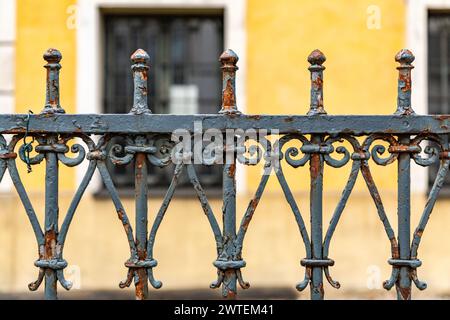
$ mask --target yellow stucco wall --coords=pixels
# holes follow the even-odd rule
[[[26,113],[30,109],[35,113],[40,112],[43,108],[45,100],[45,70],[43,66],[45,62],[42,57],[45,50],[51,47],[59,49],[63,55],[60,81],[61,95],[61,104],[68,114],[75,112],[76,47],[76,30],[68,27],[67,21],[71,17],[67,10],[70,6],[76,3],[76,0],[38,0],[17,0],[17,7],[16,68],[16,113]],[[22,176],[29,190],[42,189],[44,165],[33,166],[33,173]],[[74,170],[61,165],[61,189],[73,189],[75,181]]]
[[[304,114],[308,111],[310,83],[307,58],[310,52],[318,47],[327,56],[324,84],[324,104],[328,114],[390,114],[396,110],[396,81],[397,73],[394,56],[405,44],[405,0],[340,0],[336,1],[322,0],[285,0],[281,1],[265,0],[248,0],[247,21],[247,55],[248,59],[247,86],[247,112],[253,114]],[[377,185],[386,188],[394,188],[396,170],[394,166],[373,169]],[[325,185],[332,189],[341,189],[347,176],[345,169],[336,169],[326,168]],[[294,176],[291,182],[293,188],[306,188],[309,183],[307,168],[292,170],[285,169],[287,177]],[[369,6],[378,6],[381,14],[381,29],[368,29],[366,20],[374,17]],[[254,189],[259,181],[260,169],[255,167],[248,172],[250,189]],[[278,190],[276,179],[272,179],[269,189]],[[362,181],[358,181],[357,188],[364,188]]]

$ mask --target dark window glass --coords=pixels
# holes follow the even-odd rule
[[[150,57],[150,65],[148,85],[149,89],[148,104],[153,113],[193,114],[198,113],[217,113],[221,103],[221,76],[218,58],[223,50],[223,14],[176,15],[125,15],[109,14],[104,16],[104,100],[103,104],[105,113],[128,113],[133,103],[133,85],[130,66],[130,56],[138,47],[146,50]],[[221,166],[196,166],[200,181],[210,195],[221,191]],[[170,182],[174,167],[170,165],[162,169],[149,166],[149,179],[150,193],[162,194]],[[117,167],[109,163],[108,167],[116,185],[122,193],[133,192],[134,184],[133,165]],[[184,174],[178,188],[178,193],[192,195],[192,189]],[[119,137],[110,143],[125,143]]]

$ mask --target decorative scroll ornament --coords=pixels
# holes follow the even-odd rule
[[[139,135],[134,137],[128,136],[125,138],[126,142],[125,146],[118,144],[113,145],[110,149],[109,153],[109,157],[114,165],[127,165],[132,161],[137,153],[141,153],[145,154],[149,162],[153,165],[159,167],[164,167],[171,163],[171,153],[174,143],[170,140],[170,136],[166,135],[159,135],[147,136]]]

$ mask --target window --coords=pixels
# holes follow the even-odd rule
[[[128,15],[108,14],[104,16],[104,99],[103,104],[105,113],[128,113],[132,106],[133,85],[130,67],[130,56],[138,47],[146,50],[150,57],[148,104],[153,113],[193,114],[198,113],[218,113],[221,102],[221,76],[218,59],[223,49],[223,14],[208,14],[194,15],[166,14]],[[197,166],[197,172],[201,182],[210,193],[217,193],[221,188],[222,167],[218,166]],[[108,164],[110,172],[116,185],[122,193],[132,192],[134,184],[134,169],[132,165],[119,167]],[[149,167],[149,185],[150,193],[164,193],[173,173],[173,164],[163,169]],[[187,177],[183,175],[178,188],[180,194],[192,194],[192,187],[184,188],[187,184]],[[124,143],[119,139],[110,143]]]
[[[450,83],[449,79],[450,71],[450,12],[436,12],[430,11],[428,18],[428,112],[431,114],[450,114]],[[428,183],[429,188],[431,188],[437,173],[438,167],[438,163],[429,168]],[[441,193],[446,195],[450,195],[450,177],[448,175]]]

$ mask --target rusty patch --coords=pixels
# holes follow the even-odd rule
[[[450,152],[448,151],[444,151],[440,153],[439,156],[440,159],[449,159],[450,157]]]
[[[322,89],[323,87],[323,81],[321,77],[317,77],[313,80],[312,81],[313,87],[316,89]]]
[[[136,156],[135,161],[136,171],[137,171],[135,175],[137,185],[141,183],[143,174],[142,173],[142,169],[144,165],[146,160],[145,158],[146,158],[145,154],[141,153],[138,153]]]
[[[145,268],[137,268],[135,272],[137,273],[138,277],[138,281],[135,282],[135,294],[136,300],[144,300],[147,298],[148,292],[147,276],[147,272]]]
[[[423,233],[424,230],[420,229],[416,231],[415,233],[420,239],[422,237]]]
[[[389,147],[388,150],[391,153],[402,153],[402,152],[406,153],[411,151],[411,150],[409,145],[393,145]]]
[[[441,121],[450,119],[450,115],[437,115],[435,116],[437,120]]]
[[[237,294],[236,293],[236,292],[229,290],[228,290],[226,298],[232,300],[236,299]]]
[[[421,151],[421,147],[417,145],[413,144],[409,145],[391,145],[388,149],[389,152],[392,153],[420,153]],[[412,109],[408,109],[404,111],[411,110]]]
[[[119,209],[117,210],[118,218],[123,222],[124,213],[122,209]]]
[[[319,294],[323,299],[324,295],[324,291],[323,284],[322,282],[318,285],[320,286],[314,287],[312,288],[314,292]]]
[[[231,178],[235,177],[236,168],[236,164],[234,163],[232,164],[230,164],[229,167],[228,172],[228,176]]]
[[[17,153],[13,152],[8,152],[10,153],[5,153],[1,154],[0,152],[0,159],[13,159],[17,158]]]
[[[406,92],[412,91],[411,90],[411,77],[409,72],[405,72],[407,73],[400,73],[399,75],[399,79],[403,84],[404,85],[400,86],[401,91]]]
[[[405,300],[410,300],[411,296],[411,287],[403,288],[399,286],[397,286],[397,289],[404,301]]]
[[[306,274],[308,279],[311,279],[312,275],[312,268],[308,266],[306,268]]]
[[[320,50],[316,49],[310,53],[310,54],[307,59],[310,64],[315,65],[321,65],[326,61],[326,57],[325,56]]]
[[[254,212],[259,202],[259,199],[255,198],[254,198],[250,201],[249,206],[250,209],[251,207],[251,214],[245,216],[243,221],[242,224],[242,228],[245,232],[248,228],[248,226],[252,218]]]
[[[411,109],[413,108],[409,107],[405,109],[404,108],[403,115],[412,115],[416,113]]]
[[[312,154],[311,156],[310,163],[310,169],[311,179],[315,180],[316,179],[317,179],[320,173],[320,155],[316,154]]]
[[[124,229],[126,233],[129,233],[130,229],[130,226],[128,222],[126,221],[125,220],[125,214],[123,210],[122,209],[118,209],[117,211],[118,217],[121,221],[123,225]]]
[[[232,85],[232,80],[230,79],[228,79],[226,83],[226,87],[223,91],[222,95],[223,107],[224,110],[233,110],[235,106],[235,100],[234,91]]]
[[[399,259],[400,257],[399,248],[397,240],[395,238],[391,238],[393,239],[390,239],[391,246],[391,250],[393,259]]]
[[[284,122],[293,122],[293,120],[294,120],[292,116],[288,116],[290,117],[285,117],[284,120]]]
[[[139,260],[145,260],[147,257],[147,252],[145,248],[140,248],[139,243],[139,241],[136,241],[137,251],[138,256]]]
[[[52,229],[45,232],[45,237],[44,254],[44,258],[47,259],[51,259],[55,257],[56,252],[57,234],[54,229]]]
[[[255,210],[259,202],[259,199],[257,198],[253,198],[255,199],[252,199],[250,203],[250,207],[251,207],[253,211]]]
[[[142,86],[143,87],[139,87],[140,92],[141,90],[142,95],[146,96],[148,93],[148,92],[147,88]]]
[[[236,275],[235,270],[233,269],[227,269],[224,273],[224,279],[225,277],[223,284],[225,288],[226,292],[226,298],[229,299],[233,300],[236,299],[237,293],[236,291],[229,287],[227,280],[228,279],[233,279]]]

